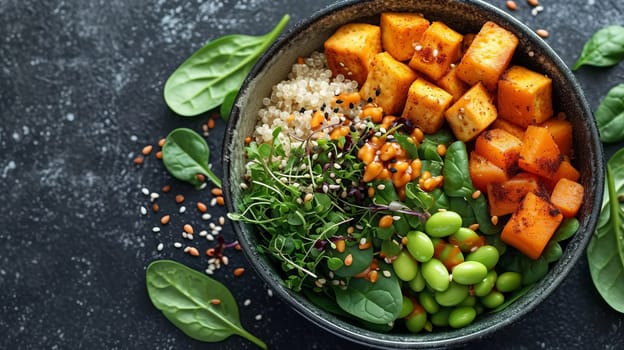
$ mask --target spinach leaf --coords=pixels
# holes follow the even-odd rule
[[[337,302],[340,307],[347,312],[367,322],[375,324],[386,324],[395,320],[400,312],[402,305],[402,296],[400,284],[391,267],[385,263],[380,263],[380,270],[391,272],[388,278],[380,271],[378,279],[374,284],[363,278],[353,278],[349,280],[348,288],[344,289],[339,286],[334,287]]]
[[[200,188],[204,183],[197,178],[197,174],[204,174],[216,187],[221,187],[221,180],[213,173],[208,164],[210,152],[207,144],[203,137],[191,129],[185,128],[179,128],[171,131],[167,137],[162,150],[163,154],[163,162],[166,168],[171,175],[180,180],[193,184],[196,188]]]
[[[222,284],[206,275],[173,261],[167,260],[156,260],[149,265],[146,272],[146,281],[148,294],[154,306],[162,312],[168,320],[190,337],[197,340],[207,342],[216,342],[221,341],[234,334],[244,337],[263,349],[268,349],[265,343],[245,330],[240,323],[238,307],[234,298],[227,288]],[[219,300],[213,304],[212,300]]]
[[[620,149],[612,156],[607,165],[607,181],[603,203],[596,231],[592,237],[587,249],[587,254],[590,272],[594,285],[602,297],[611,307],[619,312],[624,313],[624,210],[619,200],[618,195],[624,192],[624,149]]]
[[[600,139],[602,142],[609,143],[624,141],[624,84],[619,84],[611,89],[600,103],[595,112],[595,117],[600,134]]]
[[[572,69],[576,70],[583,65],[589,65],[601,67],[605,67],[614,65],[620,62],[624,57],[624,27],[615,25],[611,25],[601,29],[594,33],[592,37],[586,42],[580,56]]]
[[[164,87],[164,99],[168,106],[176,113],[183,116],[195,116],[210,110],[222,104],[226,96],[234,91],[238,91],[243,81],[258,58],[279,35],[289,20],[289,16],[285,14],[272,31],[262,36],[236,35],[229,35],[221,37],[208,43],[193,54],[177,68],[167,80]]]
[[[238,93],[238,89],[233,91],[229,92],[224,98],[223,102],[220,107],[220,114],[222,118],[223,119],[227,121],[229,118],[230,113]]]

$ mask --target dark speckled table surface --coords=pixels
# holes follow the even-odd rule
[[[183,222],[207,228],[225,213],[221,206],[210,207],[211,219],[204,221],[194,206],[197,201],[211,202],[212,195],[171,179],[153,151],[139,167],[132,162],[145,145],[153,145],[175,127],[187,126],[200,132],[211,116],[210,112],[192,120],[176,117],[162,101],[163,82],[179,63],[208,40],[230,33],[260,34],[269,30],[285,12],[292,16],[290,26],[333,1],[251,0],[109,0],[0,0],[0,349],[253,349],[253,344],[234,336],[221,343],[205,344],[191,340],[173,326],[150,304],[145,287],[145,266],[156,258],[172,258],[202,271],[207,265],[207,257],[194,258],[173,246],[176,241],[204,250],[216,244],[205,239],[183,240],[181,236]],[[624,316],[610,309],[594,290],[584,255],[561,286],[536,309],[508,328],[469,346],[491,348],[537,349],[592,348],[607,349],[624,348]],[[266,285],[254,274],[241,252],[231,250],[229,264],[216,271],[214,276],[229,287],[239,302],[243,325],[275,349],[322,349],[357,348],[355,344],[331,334],[302,318],[270,293]],[[590,33],[609,24],[624,24],[624,4],[620,1],[585,0],[542,0],[544,10],[534,14],[525,0],[518,0],[518,10],[509,12],[503,0],[489,2],[508,12],[535,29],[544,28],[551,34],[546,40],[569,66],[573,64]],[[624,82],[624,63],[609,69],[583,69],[576,73],[588,100],[594,109],[611,86]],[[206,138],[212,150],[212,162],[219,175],[224,122],[219,119]],[[160,212],[141,215],[141,207],[151,208],[152,200],[142,190],[159,193]],[[172,221],[158,232],[153,232],[164,212],[172,214]],[[228,242],[235,239],[228,222],[221,233]],[[233,277],[234,268],[248,267],[242,277]],[[187,196],[181,205],[174,201],[175,193]],[[168,194],[160,190],[166,184],[173,186]],[[607,154],[622,145],[607,147]]]

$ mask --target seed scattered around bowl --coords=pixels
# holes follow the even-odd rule
[[[545,38],[549,37],[549,32],[547,30],[543,29],[539,29],[537,30],[536,31],[536,32],[540,37]]]
[[[506,3],[507,8],[512,11],[515,11],[517,8],[517,4],[514,2],[516,1],[508,0]]]

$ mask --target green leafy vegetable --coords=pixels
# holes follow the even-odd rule
[[[363,278],[351,279],[349,282],[349,287],[345,289],[338,287],[334,288],[338,305],[347,312],[365,321],[376,324],[386,324],[395,320],[400,312],[402,305],[402,295],[399,281],[394,274],[392,268],[384,264],[379,264],[382,270],[390,272],[390,277],[382,276],[374,284]]]
[[[572,69],[576,70],[583,65],[588,65],[602,67],[612,66],[620,62],[624,57],[624,27],[615,25],[611,25],[601,29],[594,33],[592,37],[586,42],[580,56]]]
[[[600,139],[602,142],[609,143],[624,141],[624,84],[619,84],[610,90],[595,111],[595,117],[600,134]]]
[[[191,338],[205,342],[216,342],[221,341],[235,334],[247,339],[263,349],[268,349],[265,343],[245,330],[240,323],[238,307],[234,298],[227,288],[222,284],[206,275],[173,261],[167,260],[159,260],[151,263],[148,267],[146,273],[146,281],[148,294],[155,307],[164,313],[166,318]]]
[[[203,137],[191,129],[185,128],[179,128],[170,132],[166,139],[165,143],[162,150],[163,154],[163,162],[166,168],[171,175],[180,180],[193,184],[196,188],[200,188],[204,183],[197,178],[197,174],[203,174],[216,186],[221,187],[221,181],[212,171],[208,165],[210,153],[209,148]]]
[[[594,285],[602,297],[611,307],[619,312],[624,313],[624,209],[618,196],[624,192],[624,149],[620,149],[609,160],[607,166],[607,181],[603,203],[596,231],[592,237],[587,249],[587,254],[590,271]]]
[[[221,117],[225,120],[228,120],[234,103],[237,95],[238,94],[238,90],[234,90],[236,91],[232,91],[225,96],[223,102],[220,107],[220,113]]]
[[[223,103],[226,97],[234,91],[238,91],[243,81],[258,58],[279,35],[289,20],[289,16],[285,14],[272,31],[262,36],[236,35],[224,36],[208,43],[193,54],[176,69],[168,79],[164,88],[164,99],[168,106],[176,113],[183,116],[195,116],[217,107]]]

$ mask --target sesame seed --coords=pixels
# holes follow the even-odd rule
[[[383,190],[385,189],[385,185],[383,184],[379,184],[378,186],[377,184],[377,189],[379,190]]]
[[[193,234],[194,232],[194,231],[193,227],[189,224],[185,224],[183,227],[184,232],[188,233],[189,234]]]
[[[214,236],[212,234],[208,234],[207,233],[206,238],[208,241],[212,241],[214,240]]]
[[[141,191],[145,196],[146,194],[146,196],[150,194],[150,191],[146,188],[142,188]]]
[[[179,213],[181,213],[181,214],[185,212],[186,211],[186,207],[185,206],[181,206],[179,209]]]
[[[260,321],[262,319],[262,315],[261,314],[257,314],[255,317],[255,320]]]
[[[174,245],[175,248],[181,248],[182,246],[183,245],[179,242],[175,242]]]
[[[210,206],[213,207],[216,205],[217,201],[217,199],[216,198],[212,198],[210,202]]]
[[[202,216],[202,220],[205,220],[206,221],[211,219],[212,217],[213,216],[209,213],[204,213]]]
[[[203,237],[207,236],[208,232],[205,230],[203,230],[199,232],[199,236],[202,237]]]
[[[141,206],[140,211],[142,215],[146,215],[147,213],[147,209],[145,207]]]
[[[218,220],[218,221],[220,225],[224,225],[225,223],[225,218],[222,216],[220,216]]]
[[[159,198],[159,194],[155,192],[152,192],[150,195],[150,200],[153,201]]]
[[[163,243],[159,243],[157,246],[157,251],[162,251],[164,249],[164,245]]]
[[[383,273],[384,277],[388,277],[387,278],[391,277],[391,272],[388,270],[384,270]]]
[[[267,294],[270,298],[271,297],[273,296],[273,292],[272,289],[267,289]]]
[[[155,234],[156,233],[160,232],[160,228],[158,227],[153,227],[152,230]]]
[[[244,306],[249,306],[251,304],[251,300],[250,299],[246,299],[243,303]]]

